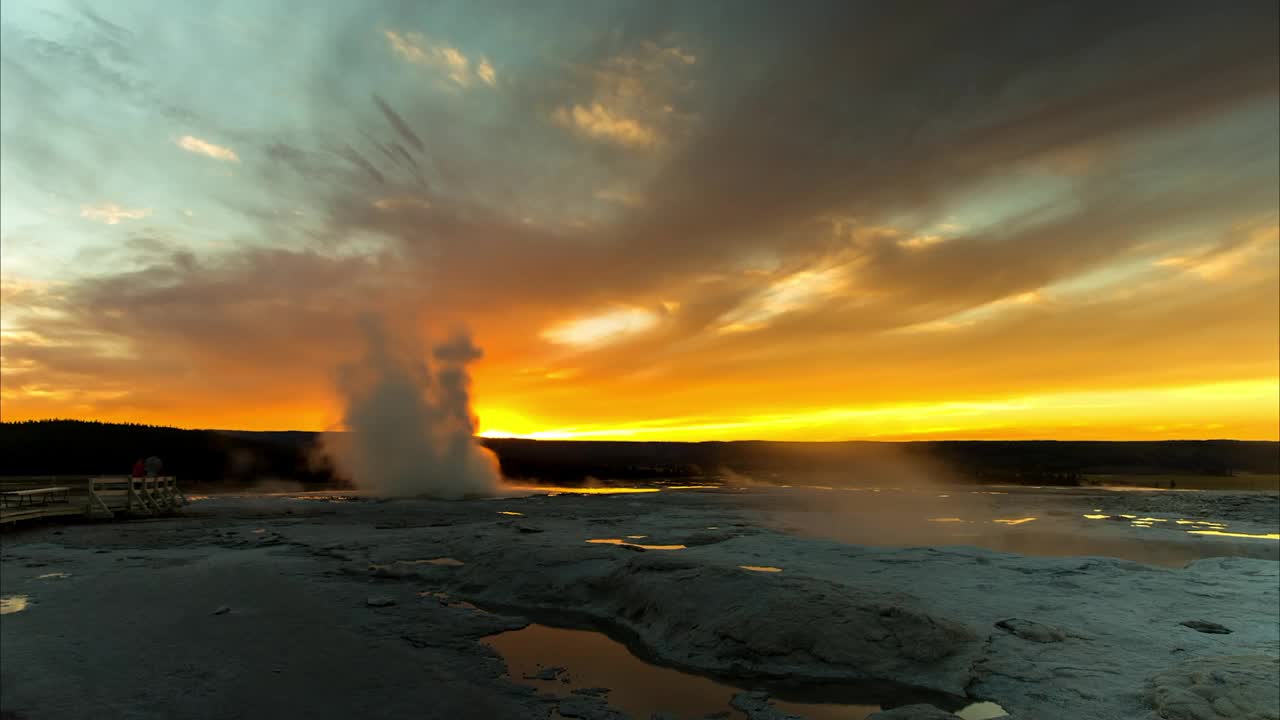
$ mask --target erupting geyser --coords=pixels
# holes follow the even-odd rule
[[[483,356],[465,331],[457,331],[450,339],[432,348],[428,357],[415,337],[393,339],[381,322],[370,320],[365,323],[366,355],[362,362],[340,368],[337,387],[345,402],[342,432],[326,434],[325,447],[338,466],[359,487],[381,495],[428,495],[450,498],[493,493],[501,480],[495,455],[475,442],[476,419],[471,412],[468,364]]]

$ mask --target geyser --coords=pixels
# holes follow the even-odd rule
[[[326,433],[324,447],[342,472],[359,487],[380,495],[400,496],[425,495],[447,498],[492,494],[501,481],[496,456],[475,441],[476,420],[470,407],[470,378],[467,366],[483,355],[465,331],[458,330],[446,341],[423,353],[421,341],[411,335],[392,336],[382,322],[371,318],[364,321],[365,355],[362,361],[342,367],[338,374],[338,389],[345,406],[341,432]]]

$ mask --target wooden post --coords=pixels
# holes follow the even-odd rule
[[[107,518],[113,518],[114,514],[99,495],[95,491],[93,478],[89,478],[87,482],[88,486],[88,492],[90,499],[89,510],[87,514],[92,515],[92,508],[94,504],[98,505],[105,514]]]

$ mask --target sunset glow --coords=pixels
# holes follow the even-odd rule
[[[481,436],[576,440],[1113,439],[1280,438],[1280,112],[1273,4],[1182,5],[1154,18],[1132,9],[1064,26],[1032,7],[997,20],[979,11],[910,18],[908,6],[883,5],[868,22],[840,6],[790,16],[780,4],[744,4],[729,22],[696,2],[667,14],[645,5],[586,4],[565,18],[518,5],[501,14],[473,6],[335,7],[299,26],[289,7],[233,1],[205,9],[131,2],[85,8],[73,2],[3,4],[0,409],[3,419],[76,418],[210,428],[327,430],[341,421],[337,369],[360,355],[360,319],[375,314],[405,336],[432,339],[465,326],[485,355],[470,367]],[[996,42],[997,33],[1032,38],[1025,43]],[[1029,50],[1052,36],[1053,52]]]

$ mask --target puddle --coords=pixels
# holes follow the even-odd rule
[[[1225,537],[1258,539],[1273,540],[1280,540],[1280,534],[1275,533],[1261,534],[1254,534],[1234,532],[1230,532],[1218,530],[1188,530],[1188,534]]]
[[[568,487],[544,485],[507,485],[510,489],[536,495],[556,496],[561,495],[607,495],[653,493],[660,492],[662,488],[652,487]]]
[[[29,596],[25,595],[13,595],[9,596],[0,597],[0,615],[15,613],[25,610],[29,604]]]
[[[1013,526],[1019,525],[1037,520],[1037,517],[1023,517],[1025,518],[1009,519],[995,519],[991,522]]]
[[[1007,714],[1001,706],[992,702],[978,702],[957,711],[955,714],[963,720],[992,720],[996,718],[1000,718],[1007,717]]]
[[[532,624],[522,629],[501,633],[481,640],[504,656],[509,679],[560,697],[571,697],[575,690],[609,689],[599,696],[611,706],[634,718],[647,718],[662,712],[681,718],[717,717],[745,720],[745,715],[730,705],[731,697],[745,690],[733,684],[652,664],[632,654],[624,644],[600,632]],[[815,720],[862,720],[883,707],[872,697],[862,697],[851,702],[813,702],[818,697],[791,697],[791,692],[781,692],[785,697],[770,698],[777,710]],[[995,703],[976,703],[956,712],[964,720],[985,720],[1006,715]],[[897,691],[895,706],[912,702]],[[880,693],[887,700],[893,693]]]
[[[497,514],[508,516],[524,516],[524,513],[515,511],[497,511]]]
[[[61,572],[51,572],[43,574],[37,576],[37,579],[63,579],[71,576],[71,573]]]
[[[464,565],[464,562],[450,557],[438,557],[440,558],[409,560],[396,560],[395,563],[400,564],[413,565],[426,564],[455,567]]]
[[[654,545],[629,542],[622,538],[595,538],[585,541],[594,544],[608,544],[635,547],[647,550],[677,550],[686,549],[686,546],[681,544],[661,545]]]
[[[643,539],[647,537],[646,535],[627,535],[626,538],[629,539]]]
[[[751,571],[773,573],[782,572],[782,568],[771,566],[740,565],[739,565],[739,568]]]

